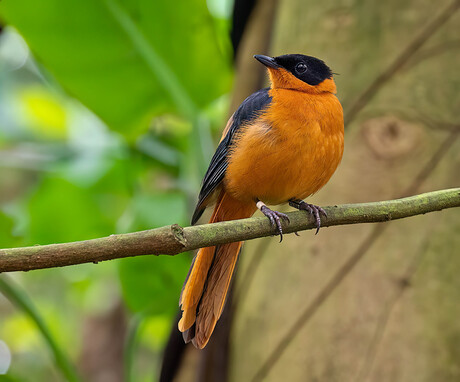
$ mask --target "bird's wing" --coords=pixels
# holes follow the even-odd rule
[[[228,153],[233,141],[236,132],[245,124],[256,118],[264,110],[271,104],[271,97],[269,94],[269,88],[264,88],[254,93],[244,100],[243,102],[230,118],[225,129],[221,140],[211,161],[208,169],[204,177],[196,208],[191,221],[192,225],[196,223],[204,211],[213,193],[223,180],[228,164]]]

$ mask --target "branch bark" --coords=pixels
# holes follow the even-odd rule
[[[254,217],[246,219],[187,227],[183,228],[176,224],[155,229],[76,242],[7,249],[0,249],[0,272],[25,271],[109,260],[119,258],[143,255],[174,255],[199,248],[238,241],[244,241],[272,235],[276,232],[265,217]],[[322,219],[322,227],[352,224],[382,222],[394,220],[460,206],[460,188],[455,188],[422,194],[400,199],[370,203],[352,204],[325,207],[328,217]],[[313,219],[302,211],[289,212],[290,224],[283,224],[283,230],[286,234],[315,228]]]

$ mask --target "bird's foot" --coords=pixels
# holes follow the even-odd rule
[[[285,214],[277,211],[272,210],[266,206],[263,202],[259,201],[258,203],[257,201],[257,207],[264,215],[268,217],[272,226],[276,228],[280,237],[280,243],[283,239],[283,233],[282,228],[281,219],[283,219],[290,223],[289,217]]]
[[[315,205],[309,204],[302,200],[291,200],[290,202],[289,200],[289,205],[300,210],[304,210],[314,216],[316,229],[316,234],[318,233],[321,226],[321,219],[320,215],[322,214],[326,217],[327,217],[327,213],[324,209],[320,207]]]

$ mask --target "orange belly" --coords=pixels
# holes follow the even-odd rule
[[[280,204],[292,199],[303,199],[316,192],[325,185],[335,171],[342,158],[344,140],[342,107],[336,97],[330,93],[315,95],[284,89],[270,90],[273,98],[271,107],[251,125],[245,127],[237,137],[229,158],[229,162],[224,181],[224,188],[237,199],[243,201],[258,199],[268,204]]]

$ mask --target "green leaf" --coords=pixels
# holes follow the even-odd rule
[[[184,254],[176,256],[145,256],[123,259],[120,261],[119,272],[123,295],[128,307],[134,312],[144,312],[148,310],[148,313],[152,315],[161,314],[172,315],[178,310],[178,302],[180,291],[190,263],[190,258]]]
[[[13,238],[12,234],[13,228],[13,221],[8,217],[0,211],[0,247],[2,248],[6,248],[15,246],[17,243],[17,239]]]
[[[228,90],[230,77],[229,64],[219,50],[212,19],[203,0],[192,0],[180,2],[143,0],[132,2],[77,0],[62,1],[56,0],[3,0],[0,9],[0,17],[19,30],[36,56],[54,76],[62,86],[79,99],[115,129],[127,133],[140,126],[145,129],[150,118],[155,114],[166,111],[177,111],[189,115],[194,113],[195,107],[202,107]]]
[[[24,381],[20,379],[10,375],[0,375],[0,382],[22,382]]]
[[[136,196],[134,199],[134,207],[136,219],[140,224],[136,229],[148,229],[176,223],[181,224],[186,220],[185,211],[186,213],[186,202],[185,197],[182,193],[169,191],[171,192],[157,193],[150,195],[141,194]]]
[[[97,195],[93,195],[90,189],[81,188],[65,180],[57,178],[45,178],[29,202],[30,226],[30,234],[29,238],[32,243],[38,243],[42,244],[80,240],[103,236],[113,233],[113,222],[101,213],[102,205],[97,202]]]
[[[178,256],[147,256],[123,259],[119,263],[119,271],[124,299],[131,310],[135,312],[144,312],[148,310],[150,314],[173,314],[177,309],[179,294],[190,263],[190,258],[183,254]],[[177,192],[166,192],[147,196],[141,195],[134,198],[134,208],[135,220],[140,224],[135,229],[144,229],[157,227],[175,223],[183,223],[185,219],[186,204],[184,194]]]

